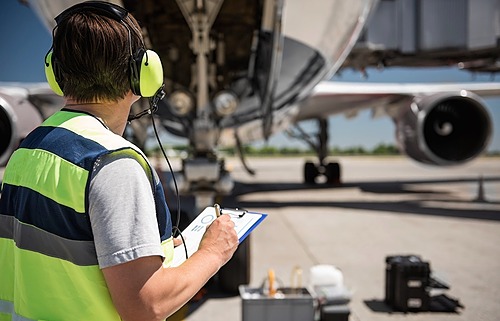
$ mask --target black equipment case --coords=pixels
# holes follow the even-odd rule
[[[419,256],[413,255],[403,256],[400,255],[396,256],[390,256],[386,257],[386,274],[385,297],[385,303],[397,310],[405,312],[412,311],[428,311],[430,302],[428,287],[430,283],[430,264],[421,260]]]

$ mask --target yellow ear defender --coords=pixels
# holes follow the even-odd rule
[[[45,60],[45,73],[47,81],[50,87],[57,95],[62,96],[63,96],[63,92],[56,79],[54,69],[52,57],[52,51],[51,51],[46,55]]]

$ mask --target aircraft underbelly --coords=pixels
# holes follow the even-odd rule
[[[164,120],[163,125],[174,134],[192,138],[192,129],[196,120],[207,115],[213,108],[209,100],[222,90],[229,90],[236,93],[239,103],[235,111],[227,115],[213,115],[209,121],[216,123],[221,130],[232,130],[249,122],[267,122],[270,128],[264,136],[273,133],[278,119],[293,116],[294,111],[283,112],[275,119],[274,112],[290,107],[308,96],[318,82],[331,75],[340,67],[356,41],[369,14],[378,0],[307,0],[267,0],[257,1],[253,0],[223,1],[217,16],[210,28],[207,36],[214,44],[206,48],[208,61],[201,66],[192,49],[194,32],[185,11],[180,10],[178,1],[147,0],[139,2],[127,0],[111,1],[125,6],[138,20],[147,32],[147,42],[160,56],[163,63],[167,95],[179,89],[190,91],[192,96],[196,97],[194,111],[183,115],[176,115],[164,101],[158,113]],[[54,25],[53,17],[78,0],[30,0],[30,4],[50,30]],[[205,98],[199,99],[200,88],[204,88]],[[201,73],[193,70],[201,67],[206,69],[206,74]],[[196,4],[188,1],[187,6]]]

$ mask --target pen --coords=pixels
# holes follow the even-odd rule
[[[214,204],[215,211],[216,215],[216,217],[220,217],[221,214],[220,205],[216,203],[217,204]]]

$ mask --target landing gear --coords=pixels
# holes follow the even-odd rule
[[[317,184],[317,177],[324,176],[325,178],[325,183],[330,184],[337,185],[341,184],[341,168],[339,162],[326,162],[326,158],[328,155],[328,124],[327,119],[318,119],[319,131],[316,138],[316,142],[310,135],[305,132],[298,126],[295,126],[299,133],[288,133],[294,137],[303,140],[316,152],[319,160],[318,165],[310,161],[306,162],[304,166],[304,182],[307,184]]]
[[[335,185],[339,185],[341,182],[341,173],[340,164],[337,162],[326,163],[326,165],[321,164],[317,165],[312,162],[306,162],[304,166],[304,182],[307,184],[317,184],[316,178],[320,176],[325,176],[325,183]]]
[[[179,191],[181,195],[191,198],[188,204],[195,205],[189,210],[195,214],[190,215],[188,225],[206,206],[213,206],[213,203],[221,201],[223,196],[230,195],[233,188],[234,184],[229,174],[225,168],[225,163],[223,159],[217,157],[213,154],[206,157],[195,157],[184,159],[182,172],[177,176],[179,183]],[[247,237],[238,247],[232,258],[219,271],[214,281],[217,281],[221,291],[230,294],[237,294],[239,285],[250,283],[250,237]]]

